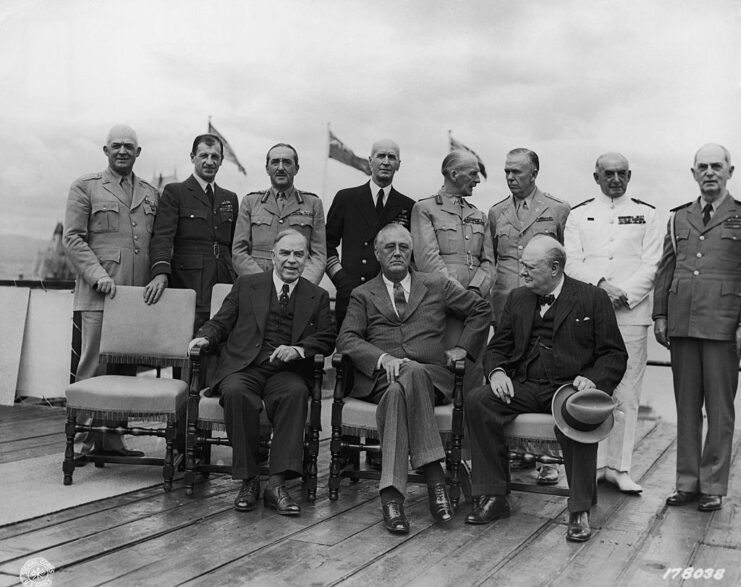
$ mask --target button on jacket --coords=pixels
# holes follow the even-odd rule
[[[69,191],[65,217],[63,242],[69,257],[77,271],[74,301],[74,310],[102,310],[105,296],[92,289],[99,279],[110,276],[117,285],[145,286],[150,280],[149,246],[158,204],[158,192],[152,185],[132,173],[133,193],[130,207],[126,204],[128,200],[120,183],[120,177],[107,167],[103,172],[85,175],[74,181]]]

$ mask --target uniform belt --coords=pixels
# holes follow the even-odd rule
[[[178,253],[193,253],[209,255],[213,255],[215,258],[219,258],[224,252],[229,253],[229,246],[218,242],[187,240],[176,240],[174,244],[174,249],[178,251]]]
[[[440,253],[441,257],[442,257],[444,262],[449,263],[456,263],[468,265],[470,267],[478,267],[480,263],[479,259],[471,254],[467,253]]]

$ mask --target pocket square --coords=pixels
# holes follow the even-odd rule
[[[581,318],[576,318],[575,321],[578,322],[585,322],[590,320],[591,318],[588,316],[585,317],[580,319]]]

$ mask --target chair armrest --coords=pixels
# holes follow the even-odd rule
[[[461,408],[462,410],[464,399],[463,399],[465,368],[465,359],[455,361],[452,365],[448,365],[448,369],[453,372],[454,376],[453,404],[455,408]]]
[[[313,358],[313,368],[314,384],[312,390],[312,400],[321,400],[321,394],[324,371],[324,365],[325,357],[321,354],[316,354]]]
[[[333,356],[332,360],[332,364],[336,371],[336,375],[334,393],[334,401],[342,401],[346,394],[347,390],[347,377],[351,372],[352,364],[348,356],[337,351]]]

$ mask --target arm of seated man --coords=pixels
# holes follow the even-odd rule
[[[492,371],[489,376],[489,382],[493,393],[495,397],[507,404],[511,403],[511,398],[514,397],[514,390],[511,378],[506,373],[503,369],[497,368]]]
[[[305,358],[305,352],[303,348],[298,346],[280,345],[273,352],[270,357],[270,362],[278,361],[287,362]]]
[[[449,367],[453,365],[459,360],[464,360],[468,354],[465,348],[459,347],[454,347],[454,348],[444,351],[444,354],[446,358],[446,363]]]

